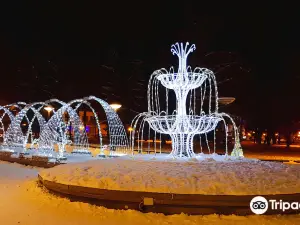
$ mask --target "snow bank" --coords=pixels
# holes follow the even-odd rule
[[[229,195],[248,195],[269,194],[300,193],[300,166],[294,165],[289,165],[273,162],[264,162],[257,160],[230,160],[222,161],[218,158],[212,158],[187,160],[169,159],[165,157],[154,158],[153,156],[145,155],[146,156],[123,157],[108,159],[88,161],[83,163],[72,163],[41,171],[40,175],[45,179],[65,184],[93,187],[103,189],[152,192],[169,193],[194,194]]]
[[[20,165],[20,164],[1,161],[0,162],[0,184],[9,181],[22,180],[26,179],[30,177],[36,177],[38,174],[38,169],[32,169],[32,167]]]
[[[50,194],[45,190],[37,186],[36,177],[37,172],[35,168],[26,167],[16,164],[0,162],[1,167],[0,172],[0,179],[3,183],[2,185],[0,181],[0,212],[1,224],[10,225],[22,224],[39,225],[73,225],[77,224],[94,225],[104,224],[105,225],[114,225],[118,224],[127,225],[145,224],[158,225],[166,225],[211,224],[209,225],[218,224],[223,225],[241,224],[245,225],[256,224],[274,225],[279,224],[285,224],[289,225],[296,224],[300,224],[300,215],[256,216],[258,215],[248,216],[220,216],[216,215],[198,216],[188,216],[184,214],[167,216],[162,214],[148,213],[145,214],[134,210],[116,210],[99,207],[80,202],[72,202],[65,198],[61,198]],[[7,176],[8,170],[16,179],[12,181],[11,176]],[[27,177],[24,181],[23,177]]]

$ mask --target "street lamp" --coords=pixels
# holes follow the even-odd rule
[[[131,135],[132,133],[133,129],[134,130],[131,126],[128,128],[129,134],[129,141],[131,145],[132,139]]]
[[[134,130],[132,127],[129,127],[128,130],[130,132]]]
[[[235,98],[233,97],[219,97],[218,99],[218,103],[223,105],[227,105],[230,104],[235,101]]]
[[[54,108],[51,106],[47,106],[43,108],[48,112],[48,119],[50,119],[50,114],[52,110],[53,112]]]
[[[121,108],[122,105],[117,103],[113,103],[115,104],[110,104],[110,106],[114,109],[112,110],[116,111]]]
[[[128,128],[128,130],[131,138],[131,134],[134,129],[131,127]]]

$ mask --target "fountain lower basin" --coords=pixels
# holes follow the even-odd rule
[[[151,128],[160,133],[167,134],[181,134],[179,133],[188,134],[200,134],[209,132],[215,129],[218,123],[223,119],[218,116],[210,115],[209,116],[205,115],[201,116],[193,115],[173,116],[175,115],[167,115],[165,116],[151,116],[146,119],[150,125]]]

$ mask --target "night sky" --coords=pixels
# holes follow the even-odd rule
[[[1,20],[0,53],[0,74],[1,78],[0,101],[8,103],[19,101],[29,102],[49,99],[53,97],[66,101],[83,96],[94,95],[110,102],[117,101],[123,105],[124,120],[130,120],[138,112],[146,111],[146,90],[149,77],[154,70],[164,67],[177,66],[177,58],[170,53],[170,45],[178,41],[194,43],[198,49],[190,57],[189,63],[192,67],[201,66],[214,70],[219,84],[219,96],[234,96],[237,101],[223,110],[242,116],[253,127],[276,127],[300,120],[300,108],[299,93],[300,75],[299,14],[296,7],[244,5],[240,6],[205,6],[199,3],[180,4],[175,2],[162,5],[158,2],[152,1],[148,4],[144,3],[135,4],[112,2],[105,4],[79,4],[72,2],[57,4],[51,1],[47,4],[28,4],[15,2],[13,5],[2,7]]]

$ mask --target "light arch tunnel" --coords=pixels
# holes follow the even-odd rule
[[[89,147],[89,143],[86,131],[83,127],[83,122],[77,112],[80,106],[84,105],[90,109],[94,117],[98,131],[100,148],[102,149],[103,144],[103,140],[98,116],[94,108],[92,107],[90,102],[94,101],[102,107],[105,113],[108,126],[109,142],[110,147],[126,150],[128,146],[128,141],[126,131],[119,117],[112,107],[108,103],[101,99],[94,96],[89,96],[84,98],[73,100],[67,103],[64,102],[57,99],[53,99],[43,102],[39,102],[28,104],[21,102],[4,106],[0,106],[0,129],[3,139],[2,147],[10,148],[21,147],[25,150],[30,147],[30,148],[54,150],[54,146],[58,146],[59,153],[62,154],[66,145],[71,144],[77,148],[77,150],[87,150]],[[53,104],[61,105],[60,106],[57,111],[53,110],[53,114],[47,122],[40,111],[46,106]],[[38,138],[34,139],[32,133],[32,129],[34,121],[37,121],[40,130],[40,134]],[[28,129],[24,132],[22,128],[22,121],[25,120],[28,124]],[[6,116],[9,119],[10,123],[6,130],[3,121]],[[71,141],[69,133],[71,127],[73,134],[73,138]],[[12,108],[16,109],[19,112],[14,115]],[[31,119],[28,118],[28,111],[33,115]],[[64,117],[66,113],[69,118],[67,122]]]

